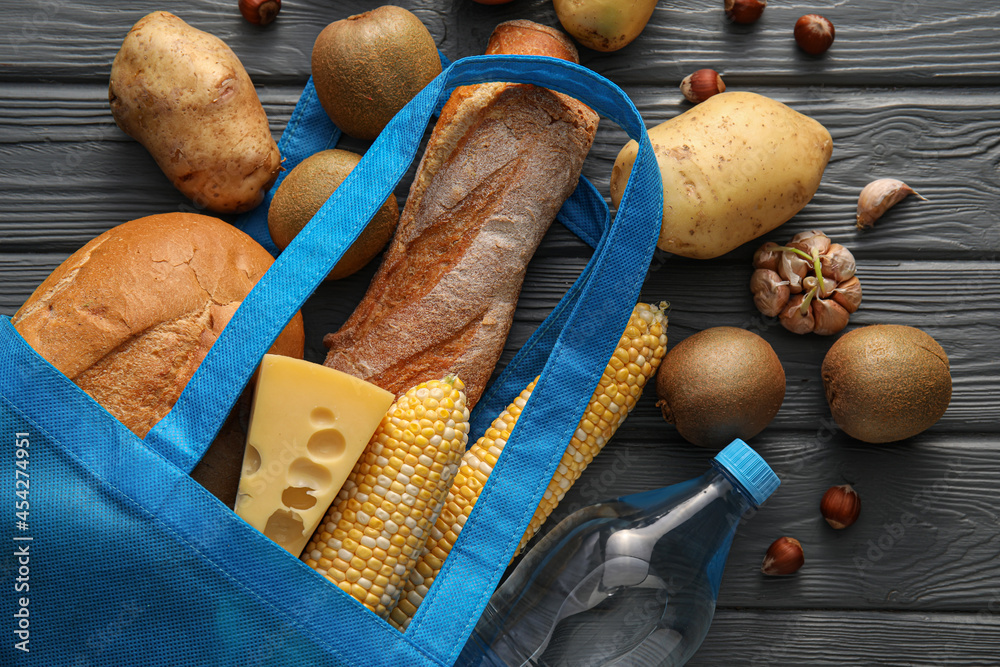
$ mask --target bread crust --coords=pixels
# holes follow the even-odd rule
[[[599,120],[590,108],[567,96],[531,85],[491,83],[457,88],[443,108],[418,169],[394,238],[368,291],[343,328],[323,339],[330,349],[325,364],[400,394],[421,381],[456,373],[464,381],[470,406],[481,396],[505,343],[528,262],[564,201],[575,188]],[[525,20],[498,25],[487,53],[526,53],[576,59],[573,44],[558,31]]]
[[[55,269],[11,319],[26,342],[140,437],[167,413],[243,299],[274,259],[245,233],[214,217],[184,213],[170,213],[150,216],[124,223],[96,237]],[[305,342],[301,315],[297,314],[276,342],[271,351],[301,358]]]

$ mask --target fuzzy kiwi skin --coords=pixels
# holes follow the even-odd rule
[[[390,4],[370,11],[331,23],[322,31],[315,41],[311,58],[311,71],[318,98],[333,122],[351,137],[373,141],[397,112],[442,71],[440,58],[433,38],[420,20],[408,10]]]
[[[704,447],[721,448],[736,438],[749,439],[756,435],[768,425],[780,409],[785,393],[785,374],[779,359],[769,344],[762,337],[743,329],[731,327],[714,327],[698,333],[682,341],[665,356],[657,373],[658,406],[667,422],[672,423],[685,440]]]
[[[942,347],[928,334],[917,328],[899,325],[873,325],[856,329],[838,339],[825,356],[821,371],[826,395],[834,420],[848,435],[868,443],[881,443],[898,441],[917,435],[938,421],[950,403],[952,383],[948,358]]]
[[[313,154],[301,162],[286,176],[275,193],[268,212],[268,224],[270,236],[279,250],[284,250],[361,160],[361,155],[341,149],[330,149]],[[361,269],[379,253],[391,239],[399,219],[399,210],[396,196],[391,193],[360,235],[347,250],[328,275],[326,280],[338,280],[351,275]]]

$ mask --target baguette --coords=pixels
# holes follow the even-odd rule
[[[365,296],[342,328],[323,339],[329,350],[325,364],[375,384],[398,395],[421,381],[453,374],[464,379],[470,408],[479,399],[502,352],[528,263],[561,206],[575,188],[598,123],[597,114],[576,99],[542,88],[524,84],[491,83],[457,88],[444,107],[419,166],[394,238]],[[566,36],[551,28],[523,20],[500,24],[492,35],[487,53],[547,55],[577,62],[576,49]]]

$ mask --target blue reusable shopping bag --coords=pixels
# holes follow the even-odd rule
[[[0,433],[5,451],[0,474],[8,546],[0,560],[7,595],[3,597],[6,641],[0,650],[3,665],[384,665],[389,666],[452,665],[512,556],[629,318],[654,250],[663,209],[658,168],[640,116],[626,95],[610,81],[579,65],[538,56],[478,56],[454,62],[395,117],[354,170],[247,296],[171,411],[144,439],[139,439],[28,346],[6,318],[0,320]],[[589,264],[561,302],[486,393],[474,412],[474,436],[539,372],[542,376],[456,545],[407,632],[403,635],[246,523],[187,476],[211,441],[265,351],[377,210],[411,163],[430,116],[454,86],[491,81],[534,83],[575,96],[624,128],[641,148],[613,225],[603,201],[584,179],[559,216],[596,249]],[[309,84],[281,141],[282,152],[293,163],[337,140]]]

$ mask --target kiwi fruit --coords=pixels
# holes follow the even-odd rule
[[[770,345],[761,337],[744,329],[729,327],[714,327],[694,334],[677,345],[664,357],[657,374],[658,405],[665,420],[674,425],[685,440],[704,447],[721,448],[736,438],[749,439],[764,429],[778,412],[785,394],[785,374],[779,359]]]
[[[311,60],[313,82],[321,104],[333,122],[350,136],[365,140],[373,140],[397,112],[442,71],[440,58],[433,38],[420,20],[408,10],[396,6],[388,5],[331,23],[319,35],[314,44]]]
[[[268,224],[270,236],[279,249],[283,250],[310,220],[361,159],[361,155],[345,150],[331,149],[316,153],[299,163],[284,179],[275,193],[268,211]],[[383,249],[394,233],[399,217],[398,203],[394,194],[390,194],[370,222],[333,268],[326,279],[333,280],[344,278],[358,271]]]
[[[856,329],[838,339],[826,354],[821,371],[826,395],[834,420],[848,435],[868,443],[892,442],[911,437],[927,429],[941,418],[950,403],[952,384],[948,358],[942,347],[927,333],[917,328],[899,325],[873,325]]]

